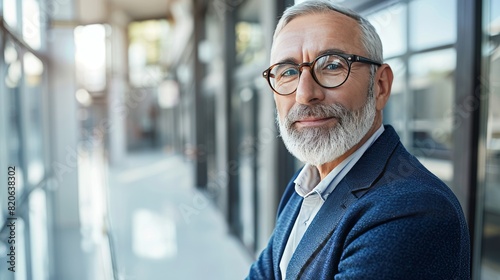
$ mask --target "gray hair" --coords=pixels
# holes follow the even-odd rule
[[[337,5],[327,0],[309,0],[293,6],[286,9],[279,21],[275,30],[273,40],[275,40],[280,31],[291,21],[295,18],[305,15],[329,12],[334,11],[345,15],[357,21],[361,30],[362,43],[370,59],[380,62],[383,62],[383,50],[381,41],[379,36],[372,24],[367,20],[357,13],[349,9]],[[373,67],[372,72],[375,67]]]

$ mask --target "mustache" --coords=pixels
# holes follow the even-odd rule
[[[312,117],[317,118],[336,118],[339,122],[346,116],[351,112],[342,105],[336,103],[329,105],[322,104],[312,105],[295,104],[290,110],[284,119],[284,124],[288,127],[292,125],[295,122],[303,119]]]

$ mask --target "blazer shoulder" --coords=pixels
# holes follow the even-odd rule
[[[458,200],[450,188],[441,180],[421,164],[419,160],[408,152],[400,142],[399,142],[388,159],[384,168],[372,185],[359,199],[357,203],[370,207],[369,205],[377,205],[376,209],[383,209],[388,212],[395,208],[401,213],[407,211],[412,213],[424,211],[425,212],[429,211],[433,212],[463,217],[462,209]]]

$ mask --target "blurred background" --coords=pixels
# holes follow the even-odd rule
[[[0,187],[0,280],[37,279],[243,279],[251,263],[266,244],[274,225],[276,208],[281,194],[291,176],[300,164],[289,155],[277,136],[273,95],[260,73],[268,67],[272,33],[279,17],[286,7],[294,4],[294,0],[0,0]],[[473,241],[473,279],[500,279],[500,1],[496,0],[336,0],[364,15],[377,27],[384,44],[384,56],[395,72],[393,93],[384,114],[384,122],[394,126],[406,147],[432,171],[448,184],[460,200],[468,221]],[[9,271],[10,236],[7,187],[9,167],[15,167],[16,189],[16,273]]]

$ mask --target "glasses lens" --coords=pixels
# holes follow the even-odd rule
[[[280,94],[284,95],[293,93],[296,89],[298,85],[299,80],[300,72],[297,65],[289,64],[277,64],[271,68],[269,75],[269,80],[270,84],[274,91]]]
[[[336,55],[325,55],[318,58],[314,65],[314,71],[317,81],[324,87],[335,87],[340,85],[345,82],[348,76],[349,72],[349,65],[346,59],[340,56]]]
[[[318,57],[315,61],[313,67],[314,75],[317,81],[321,86],[329,88],[339,86],[345,82],[349,74],[349,64],[347,60],[339,55],[328,54]],[[286,63],[274,65],[270,70],[268,76],[269,82],[274,91],[280,94],[285,95],[293,93],[298,87],[300,75],[300,66]]]

